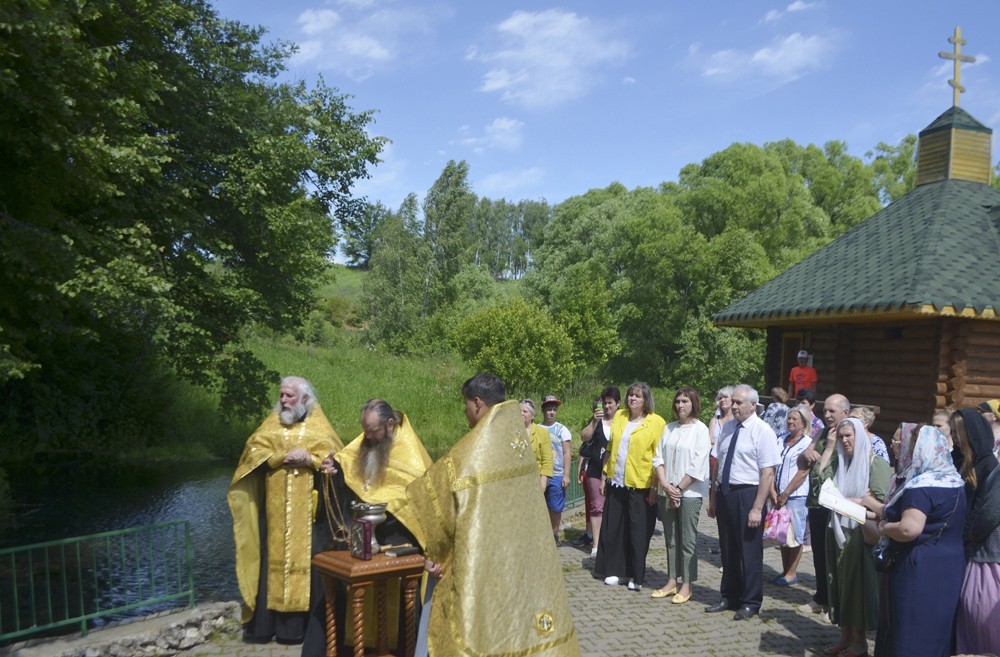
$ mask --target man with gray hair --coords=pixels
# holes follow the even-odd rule
[[[269,642],[272,638],[281,643],[298,643],[302,641],[310,598],[310,565],[312,553],[312,507],[314,475],[329,452],[342,448],[342,443],[320,408],[311,384],[304,378],[292,376],[281,380],[279,400],[272,413],[248,439],[228,491],[227,500],[233,517],[237,576],[243,602],[244,639],[251,642]]]
[[[835,433],[837,424],[849,416],[850,410],[850,401],[843,394],[831,394],[824,402],[823,414],[826,426],[815,438],[811,446],[799,456],[798,463],[800,469],[809,469],[809,490],[806,503],[813,558],[816,575],[817,589],[812,599],[798,607],[799,612],[822,614],[822,619],[827,619],[827,613],[829,608],[825,533],[830,520],[830,510],[819,504],[819,492],[825,478],[820,467],[821,458],[824,451],[830,451],[829,463],[832,467],[837,461]]]
[[[711,451],[718,460],[719,468],[713,477],[710,492],[709,517],[719,517],[720,541],[723,570],[719,602],[705,609],[709,614],[735,609],[734,620],[743,620],[758,614],[763,597],[763,508],[773,480],[775,468],[781,461],[775,433],[755,412],[758,401],[758,392],[747,384],[735,386],[732,396],[733,419],[724,426],[721,437]]]

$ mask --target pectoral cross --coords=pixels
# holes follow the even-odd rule
[[[514,438],[510,444],[511,448],[515,450],[519,450],[519,457],[523,458],[525,449],[529,446],[528,441],[519,433],[515,433]]]
[[[950,53],[943,51],[939,52],[939,57],[953,61],[954,65],[954,69],[953,78],[948,81],[949,85],[953,87],[953,106],[959,106],[960,94],[966,91],[965,87],[961,85],[960,78],[960,62],[974,63],[976,61],[974,57],[961,54],[961,47],[968,43],[961,35],[961,31],[960,27],[956,26],[954,35],[947,40],[951,43],[955,45],[954,53]]]

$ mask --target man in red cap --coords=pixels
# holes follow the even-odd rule
[[[545,492],[546,501],[552,525],[552,530],[556,544],[560,544],[561,518],[565,505],[565,490],[570,484],[571,448],[572,436],[570,430],[564,425],[556,421],[557,410],[562,403],[555,395],[548,395],[542,400],[543,421],[541,426],[548,431],[553,451],[553,473]]]

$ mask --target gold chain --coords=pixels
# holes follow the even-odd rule
[[[343,516],[343,512],[333,479],[331,474],[324,472],[322,479],[322,487],[325,510],[325,515],[332,539],[336,541],[347,543],[350,550],[350,534]],[[331,504],[330,496],[331,490],[333,495],[334,504]]]

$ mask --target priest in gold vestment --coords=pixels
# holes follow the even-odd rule
[[[395,410],[383,399],[371,399],[363,406],[360,416],[363,432],[342,450],[324,460],[321,477],[330,476],[330,482],[320,484],[328,487],[320,505],[339,503],[339,510],[331,509],[328,517],[324,511],[317,520],[313,552],[332,549],[346,549],[346,544],[336,542],[331,533],[333,523],[351,519],[350,502],[387,503],[387,519],[375,528],[376,539],[380,545],[421,544],[412,511],[407,505],[405,494],[407,485],[425,472],[431,463],[431,459],[405,414]],[[326,653],[325,616],[325,591],[318,576],[314,576],[311,611],[301,654],[305,657],[323,657]],[[366,643],[371,646],[376,639],[374,621],[376,617],[370,588],[366,595]],[[338,633],[338,640],[353,643],[353,628],[342,621],[347,600],[338,600],[336,608],[343,631]],[[392,602],[399,599],[401,592],[397,581],[391,583],[389,592],[390,608],[389,618],[399,617]],[[389,625],[389,645],[396,644],[396,636],[404,636],[399,627],[400,623]]]
[[[439,576],[422,620],[417,657],[425,648],[432,657],[544,656],[549,657],[578,657],[580,652],[566,594],[560,560],[551,537],[551,528],[545,502],[539,491],[539,471],[517,401],[505,402],[504,384],[496,375],[480,373],[466,381],[462,389],[469,426],[474,428],[406,490],[416,520],[431,574]]]
[[[244,604],[242,618],[246,641],[267,642],[273,638],[284,643],[302,642],[309,607],[313,517],[315,507],[314,474],[328,454],[341,448],[342,443],[321,409],[309,382],[299,377],[288,377],[282,381],[278,407],[248,439],[227,495],[234,525],[237,577]]]

